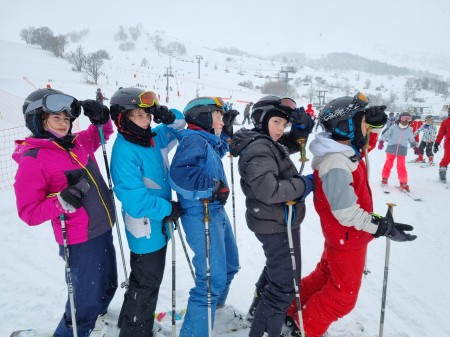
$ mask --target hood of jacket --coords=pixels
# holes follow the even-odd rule
[[[350,145],[346,145],[338,142],[332,139],[331,138],[331,133],[326,132],[322,132],[317,134],[314,140],[310,143],[309,148],[312,154],[316,157],[321,157],[329,153],[342,152],[346,151],[350,151],[354,154],[355,153],[354,149]]]

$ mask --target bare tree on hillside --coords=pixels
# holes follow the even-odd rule
[[[20,35],[21,39],[25,41],[27,45],[28,44],[32,44],[34,29],[35,31],[35,27],[29,27],[21,30]]]
[[[78,46],[76,50],[73,52],[68,53],[65,58],[68,62],[74,66],[73,70],[79,72],[81,72],[86,61],[86,56],[85,56],[83,47],[81,45],[79,46]]]
[[[96,53],[91,53],[86,56],[86,61],[83,67],[85,74],[88,78],[92,78],[93,82],[97,85],[98,80],[100,76],[105,74],[101,70],[104,63],[102,58]]]
[[[308,99],[308,102],[313,102],[313,98],[314,100],[316,89],[315,91],[315,86],[311,83],[308,87],[306,95]]]
[[[53,36],[49,37],[49,50],[51,50],[55,56],[59,57],[63,57],[63,54],[66,46],[69,42],[65,35],[58,35],[57,37]]]

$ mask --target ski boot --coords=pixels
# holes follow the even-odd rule
[[[433,156],[429,156],[428,159],[429,160],[428,164],[429,166],[433,166],[435,165],[434,161],[434,157]]]
[[[417,163],[425,163],[425,161],[422,154],[420,154],[415,160],[414,162]]]
[[[387,186],[388,182],[388,179],[386,178],[382,178],[381,184],[383,187]]]
[[[406,183],[400,183],[400,189],[406,192],[410,192],[409,185]]]
[[[445,166],[441,166],[439,169],[439,179],[444,182],[446,182],[446,175],[447,167]]]

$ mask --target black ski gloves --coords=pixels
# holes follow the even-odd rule
[[[387,122],[388,118],[387,114],[384,112],[386,108],[386,106],[382,105],[380,106],[372,106],[368,108],[364,111],[365,120],[367,124],[374,128],[383,128]]]
[[[233,127],[236,116],[240,114],[239,111],[233,109],[226,112],[225,113],[223,117],[223,121],[224,125],[222,131],[222,132],[230,137],[234,136],[233,135]]]
[[[301,175],[303,176],[298,175],[298,178],[302,179],[303,182],[305,186],[304,188],[304,192],[300,198],[300,202],[301,201],[305,200],[308,195],[313,191],[314,191],[316,186],[315,185],[314,175],[312,174],[308,174],[310,175]]]
[[[440,150],[439,149],[440,144],[436,142],[435,141],[433,148],[433,152],[436,153]]]
[[[290,118],[289,122],[292,124],[290,133],[292,137],[296,139],[296,140],[301,139],[307,139],[309,135],[312,131],[314,126],[314,122],[310,115],[306,113],[303,107],[295,109]]]
[[[181,215],[182,209],[180,205],[177,201],[172,201],[174,200],[170,201],[172,205],[172,210],[170,214],[163,219],[164,222],[173,223],[174,223],[178,220]]]
[[[394,241],[400,242],[411,241],[415,240],[418,236],[410,234],[404,232],[413,230],[413,227],[407,224],[395,223],[392,216],[391,212],[388,211],[385,217],[381,217],[380,215],[376,214],[372,214],[372,223],[377,224],[378,228],[376,233],[372,235],[376,238],[381,236],[385,236]]]
[[[83,108],[84,114],[89,118],[91,123],[95,125],[101,125],[106,123],[109,119],[109,110],[108,108],[97,101],[88,99],[90,100],[79,101],[80,106],[84,107]]]
[[[89,190],[90,186],[86,178],[81,178],[76,184],[70,185],[66,188],[61,191],[58,197],[62,205],[65,210],[71,212],[75,211],[75,209],[79,209],[83,204],[82,202],[85,195]]]
[[[171,124],[175,121],[176,117],[175,114],[168,109],[167,106],[161,105],[153,107],[145,109],[152,114],[153,114],[155,123],[160,124],[160,123],[167,124],[165,125]]]
[[[218,200],[221,205],[225,205],[229,195],[230,191],[228,187],[224,183],[224,182],[219,180],[218,182],[217,180],[214,189],[212,193],[212,196],[210,201],[212,202]]]

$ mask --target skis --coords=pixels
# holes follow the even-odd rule
[[[421,201],[422,199],[423,198],[416,195],[415,194],[404,190],[399,187],[401,186],[395,186],[397,190],[401,191],[415,201]],[[381,184],[382,190],[385,194],[390,194],[391,191],[388,184]]]
[[[17,330],[11,333],[10,337],[52,337],[52,333],[49,335],[41,333],[40,332],[33,329],[28,329],[24,330]]]
[[[429,162],[423,165],[420,165],[421,168],[425,168],[432,167],[436,165],[436,163],[432,162],[431,163]]]
[[[396,188],[397,189],[405,194],[415,201],[422,201],[422,197],[420,197],[408,191],[406,191],[400,188],[400,186],[395,186]]]

